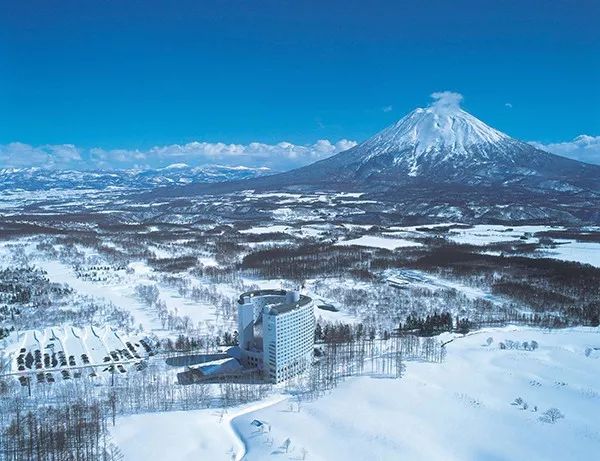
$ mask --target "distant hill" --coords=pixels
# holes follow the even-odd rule
[[[87,171],[67,170],[49,170],[41,168],[12,168],[0,169],[0,190],[12,190],[16,189],[30,190],[67,189],[73,190],[117,188],[122,189],[144,190],[170,186],[180,186],[193,183],[207,183],[229,181],[256,177],[274,173],[267,168],[228,167],[224,166],[190,167],[185,164],[174,164],[160,169],[138,170],[116,170],[112,171],[98,170]]]

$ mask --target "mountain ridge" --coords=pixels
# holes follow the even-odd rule
[[[234,166],[211,165],[203,167],[192,167],[182,164],[173,164],[163,168],[153,169],[96,170],[49,170],[39,167],[17,168],[6,168],[0,169],[0,190],[12,190],[16,189],[27,190],[70,189],[97,189],[114,188],[139,190],[197,183],[207,183],[227,181],[257,177],[273,172],[267,168],[254,168]]]

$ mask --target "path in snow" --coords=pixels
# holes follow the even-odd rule
[[[302,403],[300,411],[287,411],[285,404],[277,404],[256,412],[239,416],[234,422],[247,444],[246,461],[270,459],[302,460],[303,450],[307,449],[309,460],[383,460],[398,459],[440,461],[512,459],[516,461],[578,459],[594,459],[600,448],[600,389],[597,378],[600,368],[600,357],[585,351],[600,347],[600,330],[596,328],[578,328],[548,331],[540,329],[507,327],[483,330],[448,344],[447,360],[441,364],[409,362],[404,378],[398,380],[361,377],[347,380],[334,390],[315,401]],[[537,341],[540,347],[534,351],[521,349],[501,350],[498,343],[507,340],[526,342]],[[250,423],[254,419],[270,422],[272,446],[265,443],[267,436],[254,431]],[[543,412],[553,407],[559,408],[566,417],[552,425],[539,420]],[[511,404],[518,396],[528,403],[528,408]],[[289,438],[291,442],[288,453],[278,447]],[[488,337],[494,339],[490,346],[485,345]]]
[[[146,461],[151,459],[179,461],[195,460],[228,461],[241,461],[246,456],[249,440],[245,439],[236,425],[237,419],[251,413],[264,410],[285,400],[285,396],[277,395],[268,399],[231,409],[232,413],[222,413],[220,409],[210,409],[149,413],[119,417],[115,428],[111,428],[111,436],[123,453],[125,461]]]
[[[277,395],[266,400],[261,401],[242,407],[236,412],[230,415],[225,415],[225,420],[227,421],[229,430],[236,440],[239,449],[236,453],[235,461],[240,461],[244,459],[248,450],[249,440],[245,438],[243,433],[240,429],[238,424],[234,420],[242,417],[248,414],[263,410],[287,400],[287,397],[282,395]]]

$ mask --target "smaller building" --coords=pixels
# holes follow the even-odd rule
[[[259,368],[268,380],[274,383],[279,383],[288,379],[301,372],[311,363],[313,355],[315,321],[313,300],[297,291],[275,290],[258,290],[243,293],[238,300],[238,322],[239,344],[242,362],[245,366]]]
[[[204,363],[194,367],[190,367],[185,371],[177,374],[178,383],[184,385],[196,383],[207,380],[209,378],[223,377],[229,375],[239,375],[242,371],[242,367],[238,360],[234,358],[225,358]]]

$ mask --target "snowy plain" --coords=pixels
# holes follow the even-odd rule
[[[135,293],[136,285],[155,284],[153,270],[144,261],[137,261],[129,264],[130,273],[123,273],[112,279],[104,281],[93,281],[78,277],[73,267],[66,263],[58,260],[41,257],[34,251],[34,242],[23,241],[26,245],[26,252],[37,267],[46,271],[50,281],[70,286],[79,294],[111,303],[131,313],[133,317],[135,327],[141,326],[143,330],[148,333],[152,332],[159,337],[167,336],[171,333],[164,329],[155,311],[139,300]],[[214,306],[186,299],[179,295],[176,289],[160,285],[160,299],[165,302],[168,310],[182,316],[188,316],[195,325],[200,324],[204,329],[223,325],[223,319],[218,319]],[[6,245],[0,245],[0,268],[10,261],[11,253]],[[88,253],[86,257],[99,257],[85,248],[80,249]]]
[[[372,236],[366,235],[355,239],[338,241],[335,245],[342,246],[359,246],[379,248],[394,250],[398,248],[413,247],[418,247],[423,245],[421,243],[399,238],[386,238],[378,236]]]
[[[447,361],[441,364],[408,363],[405,377],[399,380],[364,377],[351,379],[317,401],[300,404],[300,411],[295,411],[295,400],[281,390],[271,400],[229,410],[226,414],[214,409],[121,417],[113,433],[127,460],[156,459],[237,459],[302,459],[306,450],[306,460],[396,460],[518,460],[591,459],[590,454],[600,451],[600,383],[600,330],[582,328],[552,331],[524,328],[508,328],[482,331],[449,343]],[[129,266],[134,271],[117,281],[96,282],[78,278],[71,267],[59,261],[35,258],[35,264],[47,270],[50,280],[69,284],[79,293],[107,300],[128,309],[145,330],[166,335],[153,312],[136,299],[133,288],[136,284],[153,282],[153,270],[142,260]],[[180,296],[175,289],[161,286],[161,296],[170,308],[197,321],[208,322],[215,316],[210,306],[192,302]],[[509,230],[502,226],[485,226],[462,238],[489,243],[525,239],[537,240],[531,235],[548,227]],[[600,264],[596,257],[599,244],[563,241],[542,256]],[[472,297],[488,299],[489,293],[470,287],[419,275],[420,279],[412,282],[426,286],[454,288]],[[386,238],[376,235],[365,235],[339,244],[369,243],[378,248],[402,248],[410,245],[393,246],[389,242],[420,243],[404,238]],[[499,349],[498,342],[508,340],[521,342],[535,340],[541,345],[536,351]],[[553,425],[538,420],[545,409],[557,407],[566,416]],[[287,281],[248,279],[243,282],[262,287],[280,287]],[[329,320],[354,320],[342,312],[316,311]],[[267,422],[271,432],[262,433],[249,423],[255,419]],[[518,396],[528,403],[527,409],[511,404]],[[292,441],[287,454],[281,445],[288,437]],[[0,246],[0,256],[8,258],[5,246]],[[484,346],[488,337],[494,338],[491,346]],[[313,290],[313,281],[307,281],[307,290]],[[419,234],[420,230],[395,230]]]
[[[369,377],[352,378],[322,398],[300,404],[282,389],[272,399],[227,411],[209,410],[129,416],[119,419],[113,435],[122,448],[127,461],[140,461],[150,459],[191,460],[195,459],[230,460],[263,460],[274,459],[341,460],[345,461],[380,460],[474,461],[595,459],[600,449],[600,328],[577,328],[551,331],[531,328],[506,327],[485,330],[463,337],[448,337],[446,362],[440,364],[408,362],[404,377],[400,379]],[[501,349],[498,344],[507,341],[521,342],[539,342],[538,350]],[[557,407],[565,417],[552,424],[540,420],[544,411]],[[255,419],[264,423],[268,430],[263,431],[251,424]],[[528,406],[512,404],[520,397]],[[285,439],[291,439],[287,453],[283,446]],[[230,419],[234,431],[226,424]],[[494,341],[487,346],[487,338]]]
[[[533,237],[533,234],[549,230],[558,230],[562,229],[561,227],[539,226],[519,226],[509,227],[502,225],[475,225],[469,228],[451,229],[449,233],[449,238],[456,243],[484,246],[490,244],[519,240],[527,242],[537,242],[537,239]]]
[[[532,329],[492,330],[457,339],[448,345],[448,358],[443,364],[409,363],[404,379],[395,380],[364,377],[349,380],[329,395],[317,401],[301,405],[298,413],[284,403],[237,418],[234,422],[249,445],[247,460],[267,459],[281,451],[279,446],[288,437],[292,443],[288,454],[278,453],[285,459],[298,459],[304,449],[308,452],[307,459],[330,460],[391,460],[398,459],[421,460],[527,460],[588,459],[600,450],[600,385],[597,378],[600,372],[600,359],[585,355],[586,348],[600,346],[600,331],[596,329],[579,329],[549,332]],[[535,340],[541,345],[537,351],[501,350],[497,344],[508,339],[519,342]],[[558,407],[566,416],[554,424],[539,421],[541,413],[551,407]],[[267,421],[272,429],[268,435],[258,433],[250,424],[253,419]],[[529,403],[527,411],[510,403],[518,397]],[[495,338],[491,346],[484,346],[487,337]],[[264,443],[269,436],[275,441],[272,447]],[[531,411],[537,404],[538,412]]]
[[[546,251],[536,251],[536,255],[566,261],[578,262],[584,264],[589,264],[600,268],[600,243],[592,242],[587,242],[567,241],[567,242],[556,245],[556,247]]]

